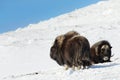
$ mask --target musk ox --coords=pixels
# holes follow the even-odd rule
[[[66,43],[67,40],[75,35],[79,35],[80,34],[75,31],[70,31],[66,33],[67,34],[57,36],[55,40],[53,45],[50,50],[50,57],[54,60],[60,65],[64,65],[63,56],[62,50],[63,42]]]
[[[112,62],[110,61],[111,55],[111,48],[112,48],[109,42],[105,40],[101,40],[103,41],[100,41],[94,44],[91,48],[91,59],[93,63],[99,63],[108,62]]]
[[[68,67],[72,67],[76,66],[74,67],[79,67],[83,66],[84,69],[86,66],[90,66],[91,65],[90,60],[90,46],[88,41],[85,37],[78,35],[80,34],[74,31],[71,31],[63,35],[58,36],[55,40],[53,45],[50,50],[50,54],[51,58],[55,60],[59,65],[67,65],[67,68],[65,69],[68,69]]]

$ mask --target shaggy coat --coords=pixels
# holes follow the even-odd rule
[[[86,66],[90,66],[91,65],[90,60],[91,62],[90,57],[90,46],[88,41],[85,37],[78,35],[76,35],[71,38],[65,43],[64,42],[62,48],[64,49],[62,50],[63,52],[64,63],[69,67],[76,66],[74,67],[79,67],[83,66],[83,68],[86,68]]]
[[[56,61],[59,65],[67,65],[68,67],[77,66],[75,67],[82,66],[85,68],[86,66],[90,66],[91,65],[90,60],[90,46],[88,41],[85,37],[78,35],[80,34],[74,31],[71,31],[63,35],[58,36],[55,40],[53,45],[50,50],[50,55],[52,59]]]
[[[50,57],[54,60],[60,65],[64,65],[64,61],[63,60],[61,46],[62,44],[64,39],[64,35],[62,35],[58,36],[55,40],[53,45],[50,49]]]
[[[94,44],[91,48],[91,59],[93,63],[97,63],[110,62],[111,54],[111,48],[112,48],[109,42],[105,40],[101,40],[103,41],[100,41]]]
[[[54,60],[60,65],[64,65],[65,64],[63,58],[63,53],[62,49],[63,43],[66,43],[67,41],[68,40],[72,37],[76,35],[78,35],[80,34],[75,31],[70,31],[66,33],[67,34],[57,36],[55,40],[53,45],[50,50],[50,57]]]

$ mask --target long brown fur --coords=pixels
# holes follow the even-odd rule
[[[70,31],[66,33],[67,34],[57,36],[55,40],[53,45],[50,50],[50,57],[56,61],[59,65],[64,65],[63,54],[62,47],[64,42],[65,44],[66,42],[66,41],[75,35],[79,35],[80,34],[75,31]]]
[[[70,67],[75,66],[75,67],[79,67],[80,66],[81,67],[82,65],[84,69],[86,66],[90,66],[91,65],[90,60],[90,46],[88,41],[85,37],[78,35],[76,35],[74,36],[65,43],[62,43],[66,45],[62,47],[65,49],[63,51],[64,60],[65,64],[66,64]]]
[[[88,41],[85,37],[81,36],[80,35],[80,34],[75,31],[69,31],[71,32],[67,32],[66,34],[58,36],[55,40],[53,45],[50,50],[50,54],[51,58],[55,60],[59,65],[67,65],[69,67],[75,66],[77,67],[82,66],[87,67],[85,66],[89,66],[91,65],[90,60],[90,46]]]

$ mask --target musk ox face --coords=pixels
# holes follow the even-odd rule
[[[56,60],[57,57],[56,52],[57,54],[57,49],[54,48],[56,47],[51,47],[50,52],[50,57],[54,60]]]
[[[65,36],[61,35],[59,36],[55,39],[55,40],[53,45],[50,50],[50,57],[54,60],[60,65],[63,65],[64,64],[62,58],[61,53],[62,55],[61,46],[64,39],[64,37]]]
[[[111,55],[111,48],[112,48],[109,42],[105,40],[101,40],[103,41],[100,41],[94,44],[91,48],[91,58],[93,63],[99,63],[108,62],[112,62],[110,61]]]
[[[111,47],[110,47],[107,45],[103,45],[101,48],[101,55],[100,53],[101,57],[102,55],[103,61],[108,61],[110,59],[111,55]]]
[[[62,58],[61,53],[59,49],[55,47],[51,47],[50,53],[50,57],[54,60],[60,65],[64,65],[64,63]]]
[[[52,47],[51,50],[50,55],[52,59],[56,61],[59,65],[63,65],[62,64],[59,59],[57,53],[58,55],[58,52],[56,48],[54,47]]]

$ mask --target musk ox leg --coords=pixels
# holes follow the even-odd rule
[[[75,65],[74,66],[73,64],[72,69],[75,70]]]
[[[81,68],[81,66],[79,66],[78,65],[77,70],[80,70]]]
[[[81,68],[81,66],[77,66],[77,67],[73,65],[72,68],[72,70],[80,70]]]
[[[76,66],[78,67],[74,66],[71,68],[74,70],[80,70],[81,68],[81,66]]]
[[[81,60],[79,59],[77,59],[76,62],[75,67],[76,65],[76,70],[80,70],[83,64]]]
[[[83,69],[87,68],[86,67],[86,61],[84,59],[83,64]]]
[[[83,63],[83,69],[88,69],[89,67],[90,65],[91,67],[91,62],[86,60],[84,60]]]
[[[77,67],[73,65],[72,68],[74,70],[80,70],[81,68],[81,66],[77,66]]]
[[[65,64],[64,66],[66,71],[67,70],[69,69],[69,66]]]
[[[81,69],[83,64],[81,60],[79,61],[78,59],[77,64],[77,70],[80,70]]]

